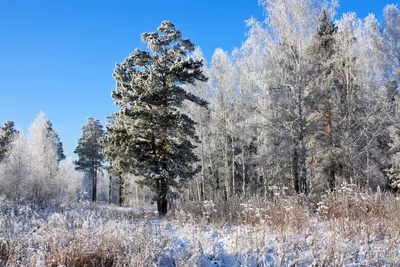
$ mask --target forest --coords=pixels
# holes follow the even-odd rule
[[[355,13],[336,14],[339,3],[334,0],[259,0],[265,15],[264,22],[251,17],[246,21],[248,30],[245,42],[230,53],[217,47],[210,62],[206,62],[200,47],[196,47],[171,21],[162,21],[156,32],[142,33],[141,39],[147,46],[147,50],[136,49],[116,66],[113,75],[116,84],[111,96],[119,111],[109,115],[104,127],[98,119],[88,118],[75,150],[76,160],[66,159],[62,142],[53,124],[40,111],[26,135],[11,120],[0,126],[0,266],[324,266],[395,266],[400,263],[399,241],[400,203],[398,193],[400,185],[400,9],[394,4],[386,5],[381,22],[372,14],[362,19]]]

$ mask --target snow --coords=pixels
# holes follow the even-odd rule
[[[92,261],[105,262],[111,259],[115,264],[171,266],[280,266],[341,265],[345,266],[392,265],[399,262],[400,238],[394,234],[390,237],[383,233],[372,232],[362,220],[352,221],[348,219],[322,220],[317,215],[310,218],[307,228],[295,229],[272,228],[262,223],[256,225],[210,224],[189,216],[172,216],[159,219],[151,208],[147,208],[145,216],[142,209],[123,208],[85,203],[66,206],[61,211],[56,208],[37,209],[30,206],[18,206],[3,200],[0,204],[0,266],[4,266],[6,258],[11,266],[17,264],[43,266],[53,262],[64,265],[68,258],[85,259],[92,257]],[[212,204],[206,202],[204,206],[215,208]],[[345,225],[349,228],[344,231],[338,228]],[[359,228],[359,233],[349,233]]]

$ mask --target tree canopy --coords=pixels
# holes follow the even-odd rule
[[[112,93],[112,97],[120,109],[118,115],[114,116],[117,127],[110,127],[106,142],[108,146],[119,146],[117,153],[127,165],[128,171],[142,178],[140,184],[148,186],[156,193],[159,215],[167,213],[167,199],[172,187],[180,187],[183,182],[192,178],[200,170],[195,164],[199,159],[193,151],[199,141],[196,134],[195,123],[182,108],[183,102],[187,100],[201,106],[207,106],[206,101],[186,91],[183,85],[207,80],[201,69],[203,65],[203,61],[190,56],[194,49],[194,44],[188,39],[183,39],[180,31],[169,21],[163,21],[156,32],[142,33],[142,41],[147,44],[149,51],[142,51],[137,49],[126,58],[121,64],[117,64],[113,76],[116,81],[116,88]],[[111,160],[115,160],[117,155],[108,154]],[[124,136],[128,138],[120,138]]]

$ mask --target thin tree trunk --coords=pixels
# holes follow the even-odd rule
[[[214,180],[215,178],[216,187],[214,189],[214,199],[216,195],[216,197],[219,201],[220,197],[219,186],[219,180],[218,175],[215,175],[214,166],[212,161],[211,154],[209,160],[210,164],[210,168],[211,176],[213,179]]]
[[[196,178],[198,177],[195,178],[196,182],[197,193],[198,201],[201,201],[201,188],[200,188],[201,186],[198,179]]]
[[[95,167],[93,167],[92,170],[92,202],[96,202],[97,190],[97,172]]]
[[[327,125],[328,145],[331,150],[335,149],[334,148],[332,132],[332,115],[329,104],[329,100],[327,97],[325,101],[327,106],[327,110],[326,121]],[[329,189],[332,193],[333,192],[335,188],[336,180],[335,175],[336,177],[335,171],[336,163],[335,165],[332,158],[329,167],[328,181]],[[332,153],[333,152],[329,153],[332,154]]]
[[[201,177],[201,186],[200,199],[202,202],[205,198],[205,166],[204,157],[203,144],[201,144]]]
[[[201,112],[200,113],[200,126],[201,150],[201,185],[200,200],[203,201],[204,201],[205,197],[205,169],[204,150],[204,141],[203,124],[203,120]]]
[[[306,149],[304,139],[305,132],[304,127],[303,115],[302,98],[302,90],[300,86],[298,89],[297,106],[298,104],[298,120],[299,142],[299,146],[300,144],[299,153],[300,151],[299,156],[300,178],[300,192],[303,193],[307,194],[308,192],[307,172],[306,161],[307,150]]]
[[[267,198],[267,179],[264,166],[263,164],[261,168],[262,168],[263,181],[264,193],[264,200],[268,199]]]
[[[299,173],[298,170],[298,156],[297,145],[295,144],[293,149],[292,160],[292,174],[294,185],[295,192],[298,194],[300,193]]]
[[[225,162],[225,170],[224,187],[225,187],[224,190],[225,201],[228,201],[228,197],[230,193],[229,186],[229,166],[228,153],[227,140],[227,136],[225,139],[224,160]]]
[[[224,195],[225,201],[229,201],[228,200],[230,194],[229,177],[229,167],[228,148],[228,141],[227,122],[227,117],[225,107],[224,110],[224,139],[225,137],[224,144],[224,154],[225,168],[224,187]]]
[[[218,172],[218,170],[216,170],[216,189],[217,199],[220,200],[220,182]]]
[[[244,199],[246,196],[246,181],[245,158],[245,148],[244,141],[242,141],[242,192]]]
[[[124,198],[124,186],[125,186],[124,182],[124,178],[123,178],[122,174],[119,174],[119,199],[118,204],[119,202],[119,207],[122,207],[123,206]]]
[[[190,181],[188,184],[188,199],[189,201],[192,200],[191,195],[192,195],[191,190],[192,192],[191,183]]]
[[[367,160],[366,165],[367,163],[367,169],[366,184],[367,188],[369,187],[370,181],[370,161],[369,150],[367,147]]]
[[[301,148],[302,154],[300,158],[301,159],[300,164],[301,170],[301,174],[300,178],[301,182],[301,188],[300,188],[302,193],[307,194],[308,192],[308,186],[307,173],[306,154],[306,148],[304,142],[304,140],[301,140]]]
[[[232,171],[232,195],[234,196],[236,193],[235,176],[235,139],[232,133],[232,140],[231,144],[232,154],[232,161],[231,165]]]
[[[138,185],[135,185],[135,189],[136,201],[136,205],[139,206],[139,194]]]
[[[108,200],[108,204],[111,204],[112,202],[112,176],[113,175],[109,174],[109,189]]]

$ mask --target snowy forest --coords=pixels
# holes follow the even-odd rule
[[[335,14],[339,4],[334,0],[259,0],[265,15],[264,22],[250,17],[247,21],[248,32],[242,46],[230,52],[217,48],[209,63],[203,56],[202,51],[171,21],[163,21],[156,31],[142,34],[141,38],[148,50],[135,50],[118,64],[112,74],[116,83],[110,101],[116,104],[119,111],[108,115],[106,126],[94,118],[88,118],[75,150],[76,160],[67,159],[55,126],[40,111],[26,134],[18,130],[18,122],[6,121],[0,129],[0,266],[323,266],[397,266],[400,262],[400,199],[398,195],[400,183],[400,10],[395,4],[384,7],[382,22],[372,14],[360,19],[356,13]]]

